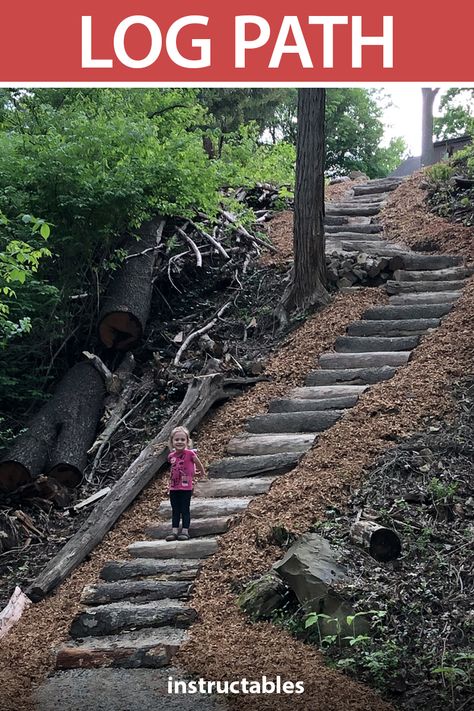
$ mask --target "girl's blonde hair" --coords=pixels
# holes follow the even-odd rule
[[[176,426],[171,432],[168,442],[168,446],[171,451],[173,449],[173,445],[172,441],[175,434],[179,432],[184,433],[187,439],[187,446],[190,450],[193,446],[193,444],[191,439],[190,434],[187,428],[183,426]]]

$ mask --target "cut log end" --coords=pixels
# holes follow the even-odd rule
[[[74,488],[78,486],[82,479],[82,472],[76,467],[67,463],[58,463],[48,472],[48,476],[54,479],[68,488]]]
[[[115,311],[105,315],[102,319],[99,325],[99,336],[102,343],[108,348],[123,351],[131,349],[134,345],[138,343],[142,335],[142,327],[139,321],[133,314],[126,311]]]
[[[31,475],[27,468],[19,462],[12,460],[8,460],[0,463],[0,492],[5,493],[12,492],[31,481]]]
[[[370,539],[369,550],[370,555],[376,560],[380,562],[388,562],[396,559],[400,556],[401,550],[401,543],[399,538],[393,530],[385,528],[380,528],[373,532]]]

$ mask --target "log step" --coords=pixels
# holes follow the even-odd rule
[[[232,457],[228,457],[213,464],[209,468],[209,476],[212,478],[226,478],[230,479],[263,475],[271,473],[276,475],[284,473],[295,467],[301,457],[300,453],[284,452],[283,453],[257,456]]]
[[[269,413],[298,413],[331,410],[340,410],[353,407],[357,403],[358,395],[330,398],[324,399],[284,399],[284,398],[272,400],[269,405]]]
[[[379,184],[373,185],[354,186],[354,196],[370,195],[383,192],[389,192],[396,189],[400,182],[391,182],[383,185]]]
[[[140,579],[153,576],[155,579],[179,581],[180,580],[191,580],[195,578],[199,564],[199,560],[194,559],[174,558],[164,560],[150,559],[139,559],[132,561],[110,561],[105,564],[100,573],[100,578],[108,582],[133,579],[138,578]]]
[[[370,224],[360,225],[350,224],[350,232],[353,233],[363,234],[363,235],[380,233],[382,230],[382,226],[375,224]],[[333,225],[329,224],[325,226],[325,232],[329,234],[335,234],[340,233],[341,229],[348,230],[349,228],[345,225]]]
[[[344,354],[340,353],[327,353],[322,355],[319,360],[320,368],[337,369],[355,368],[362,367],[376,367],[385,365],[396,366],[407,364],[411,351],[401,351],[399,352],[381,352]]]
[[[168,627],[160,628],[147,628],[125,632],[121,634],[101,637],[89,637],[83,641],[72,641],[62,645],[57,651],[56,660],[56,669],[63,670],[78,668],[89,669],[103,667],[138,668],[142,667],[157,668],[168,666],[181,645],[188,640],[189,636],[187,630]]]
[[[442,303],[444,304],[408,305],[386,305],[373,307],[364,312],[362,318],[365,320],[379,320],[438,319],[447,314],[452,308],[451,303]]]
[[[205,538],[183,541],[138,541],[131,544],[126,548],[132,558],[142,557],[145,558],[167,558],[171,557],[178,558],[196,558],[200,559],[211,555],[216,551],[218,546],[216,538]]]
[[[327,387],[331,383],[333,388],[343,387],[348,388],[359,388],[359,393],[367,389],[368,385],[390,379],[396,372],[396,367],[388,366],[385,365],[380,367],[333,369],[318,370],[313,372],[308,375],[305,382],[307,386]]]
[[[308,399],[315,400],[342,397],[358,396],[369,387],[365,384],[338,384],[336,380],[333,384],[325,384],[324,382],[311,384],[307,383],[307,386],[294,388],[290,393],[291,399]],[[315,373],[314,376],[317,381],[319,378]]]
[[[338,225],[343,225],[348,224],[348,218],[344,216],[338,216],[330,215],[326,214],[324,220],[324,224],[333,226]]]
[[[368,207],[351,207],[331,207],[327,203],[326,210],[326,215],[331,216],[372,216],[377,215],[380,211],[380,206]]]
[[[444,269],[428,270],[396,270],[394,273],[394,280],[398,282],[429,281],[453,281],[465,279],[472,275],[473,271],[472,269],[465,267],[459,266]]]
[[[264,415],[259,415],[250,419],[247,424],[247,431],[254,433],[304,432],[320,432],[325,430],[332,426],[340,418],[342,411],[328,410],[323,411],[315,411],[284,413],[271,413]]]
[[[216,480],[197,482],[193,496],[200,497],[226,497],[251,496],[260,495],[266,493],[275,479],[275,475],[265,477],[247,477],[239,479],[234,479],[227,481],[221,478]]]
[[[419,344],[419,335],[405,337],[359,336],[348,335],[336,338],[335,351],[342,353],[356,353],[379,352],[393,352],[413,350]]]
[[[341,245],[344,251],[354,252],[353,251],[365,252],[365,253],[391,257],[392,256],[399,256],[399,254],[402,258],[405,253],[404,249],[382,241],[352,241],[342,241]]]
[[[83,591],[81,597],[81,603],[87,605],[100,605],[107,604],[123,600],[127,600],[137,602],[144,602],[169,598],[181,598],[187,594],[191,584],[190,580],[176,581],[165,581],[149,579],[145,580],[123,581],[116,582],[95,584],[86,586]]]
[[[361,337],[374,336],[407,337],[425,333],[429,329],[438,328],[441,319],[433,318],[431,319],[416,319],[394,320],[364,320],[350,324],[347,330],[348,336],[357,336]]]
[[[181,628],[189,626],[197,617],[195,610],[183,601],[166,599],[144,603],[135,603],[123,601],[95,607],[87,608],[76,616],[71,624],[70,633],[72,637],[77,638],[116,634],[122,630],[136,629],[174,625]]]
[[[364,242],[369,241],[371,242],[376,241],[382,243],[379,234],[375,233],[363,233],[352,231],[352,226],[347,226],[350,227],[351,231],[331,232],[326,234],[326,238],[330,241],[359,241],[363,240]],[[383,244],[389,244],[384,241]]]
[[[444,292],[425,292],[401,294],[390,297],[390,305],[403,305],[414,304],[418,305],[425,304],[436,304],[451,303],[457,300],[461,295],[461,291],[448,291]]]
[[[193,519],[189,534],[191,538],[221,534],[227,531],[231,520],[230,516],[219,516],[212,518]],[[170,526],[169,522],[159,522],[146,528],[146,534],[153,539],[164,539],[170,533]]]
[[[456,255],[425,255],[416,253],[407,253],[403,261],[403,270],[436,270],[449,268],[463,264],[463,257]]]
[[[198,498],[192,502],[192,517],[191,526],[197,518],[212,518],[218,516],[229,516],[244,511],[252,500],[252,497],[231,497],[227,498]],[[158,513],[160,517],[165,517],[171,521],[171,506],[169,501],[162,501],[159,507]],[[184,544],[187,544],[191,541],[185,541]]]
[[[282,452],[305,452],[311,447],[316,438],[315,434],[298,434],[292,433],[270,434],[257,434],[243,433],[230,441],[227,447],[228,454],[239,455],[247,455],[274,454]]]
[[[390,280],[386,282],[386,289],[388,294],[393,295],[420,292],[428,292],[432,293],[436,292],[459,291],[465,286],[466,281],[442,281],[438,282],[434,281],[414,282],[399,282]]]

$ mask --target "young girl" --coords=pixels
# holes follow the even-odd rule
[[[201,476],[205,476],[205,471],[203,466],[193,449],[189,432],[185,427],[179,426],[172,430],[169,441],[170,454],[167,456],[171,466],[169,489],[170,501],[172,509],[172,533],[166,537],[166,541],[183,540],[189,539],[190,514],[190,505],[193,488],[193,477],[197,470]],[[182,518],[182,524],[181,533],[179,530],[180,518]]]

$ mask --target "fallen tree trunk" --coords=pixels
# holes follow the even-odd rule
[[[381,526],[373,521],[358,521],[352,525],[350,532],[350,537],[353,542],[365,548],[374,559],[380,562],[387,562],[395,559],[399,557],[401,550],[401,543],[399,538],[395,531]]]
[[[78,531],[48,564],[29,588],[27,594],[35,602],[39,601],[67,577],[70,572],[78,566],[103,538],[126,508],[130,505],[139,493],[166,462],[168,451],[167,440],[173,428],[178,425],[186,426],[190,431],[195,428],[214,404],[235,394],[235,390],[226,390],[226,382],[220,373],[207,376],[195,377],[190,384],[183,402],[159,433],[142,451],[116,483],[112,490],[96,507]]]
[[[58,385],[53,396],[34,417],[27,431],[18,438],[6,457],[0,464],[0,491],[11,492],[35,479],[43,472],[69,486],[75,486],[80,482],[87,457],[87,451],[92,443],[103,406],[105,391],[102,377],[90,363],[79,363],[69,370]]]
[[[108,348],[125,351],[135,346],[143,335],[150,309],[153,285],[153,272],[157,259],[157,249],[160,243],[165,221],[159,217],[143,224],[139,231],[140,241],[131,236],[126,241],[124,248],[129,252],[121,268],[111,283],[104,298],[98,322],[99,337],[102,343]]]

